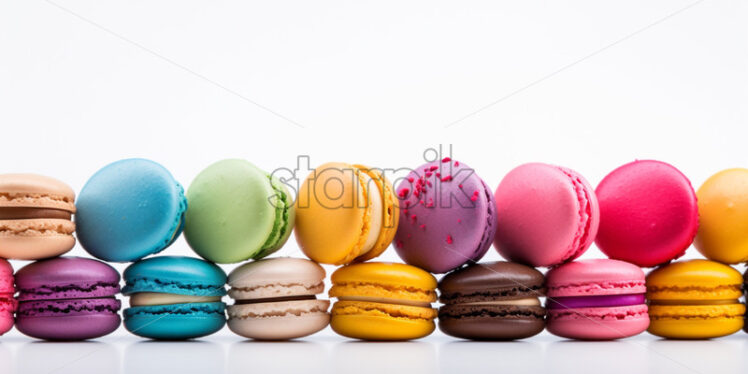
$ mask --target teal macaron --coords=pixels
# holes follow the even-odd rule
[[[161,251],[173,243],[182,232],[187,202],[183,188],[163,166],[153,161],[135,158],[117,161],[102,168],[89,179],[81,191],[76,203],[77,211],[75,217],[77,238],[84,249],[94,257],[111,262],[131,262]]]
[[[228,159],[214,163],[205,169],[193,180],[187,192],[189,208],[185,217],[185,238],[192,249],[203,258],[216,263],[234,263],[250,259],[260,259],[278,250],[288,239],[293,228],[295,216],[293,200],[285,186],[277,179],[247,161],[238,159]]]
[[[184,340],[209,335],[221,329],[226,324],[225,305],[220,299],[226,294],[225,286],[227,279],[225,272],[214,264],[195,258],[176,256],[160,256],[139,261],[129,266],[124,273],[125,286],[122,290],[122,294],[130,297],[130,307],[124,310],[124,324],[127,330],[134,334],[145,338],[167,340]]]

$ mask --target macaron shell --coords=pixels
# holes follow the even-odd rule
[[[645,331],[650,323],[646,305],[605,308],[582,308],[563,310],[548,310],[546,328],[550,333],[562,337],[581,340],[611,340],[624,338],[636,335]]]
[[[317,263],[304,259],[286,257],[282,258],[263,259],[245,264],[233,270],[228,277],[228,283],[231,288],[228,295],[234,299],[244,300],[305,295],[313,295],[323,292],[324,286],[325,270]]]
[[[727,265],[703,259],[695,259],[687,261],[676,262],[652,271],[647,275],[647,299],[652,300],[722,300],[737,299],[742,296],[743,277],[738,271]]]
[[[12,265],[6,260],[0,258],[0,294],[8,294],[12,297],[15,292],[15,288],[14,271]]]
[[[650,315],[652,319],[648,332],[661,337],[677,339],[704,339],[720,337],[732,334],[744,327],[745,306],[741,304],[724,305],[674,306],[656,305],[650,306]]]
[[[582,254],[591,244],[596,234],[599,223],[599,207],[591,186],[584,178],[572,170],[551,165],[536,163],[530,163],[519,166],[506,175],[496,190],[495,195],[498,219],[496,237],[494,244],[501,255],[508,260],[535,266],[549,266],[572,260]]]
[[[496,210],[492,192],[476,173],[468,165],[447,159],[425,164],[410,172],[395,189],[400,201],[400,219],[395,239],[395,248],[402,261],[434,273],[445,273],[471,261],[478,261],[489,250],[497,225]]]
[[[435,290],[437,284],[436,279],[430,274],[416,267],[404,264],[390,263],[378,263],[372,262],[348,265],[340,268],[333,273],[331,279],[333,286],[328,293],[332,297],[343,297],[348,296],[361,297],[386,298],[429,303],[437,300]]]
[[[106,261],[115,262],[124,262],[135,261],[148,255],[160,252],[174,242],[181,232],[183,214],[187,207],[182,187],[163,166],[152,161],[143,159],[126,159],[107,165],[91,177],[81,191],[77,204],[78,211],[76,215],[77,237],[84,249],[93,256]]]
[[[11,259],[24,260],[35,260],[59,256],[71,250],[75,244],[75,239],[73,235],[76,226],[72,221],[59,219],[25,219],[23,220],[0,220],[0,256]]]
[[[606,259],[591,259],[571,262],[552,269],[545,275],[548,297],[611,295],[646,293],[645,275],[640,268],[632,264],[622,261]]]
[[[229,319],[228,324],[229,329],[238,335],[248,338],[259,340],[288,340],[301,338],[315,333],[323,329],[329,324],[330,318],[329,314],[325,313],[308,314],[257,318],[237,319]]]
[[[459,338],[477,340],[510,340],[521,339],[533,336],[543,331],[545,324],[544,319],[545,309],[541,307],[525,307],[505,305],[456,305],[442,306],[439,311],[438,325],[440,330],[448,335]]]
[[[321,165],[310,174],[301,186],[296,203],[296,224],[295,231],[296,239],[303,252],[311,259],[320,263],[339,265],[351,262],[360,254],[369,232],[369,223],[371,208],[366,199],[368,186],[360,169],[352,165],[334,162]]]
[[[270,176],[270,183],[275,192],[272,198],[272,202],[275,208],[275,220],[271,234],[266,241],[261,251],[256,255],[251,258],[255,259],[261,259],[279,250],[286,243],[290,236],[295,224],[295,206],[293,198],[290,194],[285,184],[281,183],[277,178]]]
[[[748,262],[748,169],[736,168],[724,170],[712,176],[701,186],[697,192],[700,220],[698,232],[694,245],[706,258],[728,264],[734,264]]]
[[[601,220],[596,241],[597,246],[610,258],[630,262],[643,267],[650,267],[662,264],[682,256],[693,240],[697,232],[699,221],[697,201],[696,195],[687,177],[674,167],[661,161],[645,160],[623,165],[606,176],[597,187],[596,192],[600,204]]]
[[[221,303],[192,303],[190,304],[177,304],[158,306],[149,306],[129,308],[124,310],[124,324],[127,330],[136,335],[147,338],[165,340],[181,340],[197,338],[217,332],[226,324],[225,305]]]
[[[112,296],[119,292],[120,275],[113,267],[103,262],[92,259],[77,257],[58,257],[50,259],[33,262],[18,270],[15,277],[19,301],[36,300],[50,300],[96,298]]]
[[[328,325],[330,317],[327,311],[331,302],[327,300],[292,300],[294,301],[275,302],[235,305],[228,307],[229,320],[228,324],[230,329],[237,334],[248,338],[264,340],[285,340],[303,337],[319,331]]]
[[[338,301],[333,307],[330,325],[335,332],[344,336],[357,339],[390,341],[395,340],[411,340],[427,336],[434,331],[435,327],[433,320],[436,316],[436,311],[430,308],[352,301]]]
[[[22,318],[16,318],[16,328],[21,332],[31,337],[40,339],[62,341],[72,341],[94,339],[114,332],[119,326],[121,321],[120,316],[116,313],[100,312],[102,313],[34,317]]]
[[[75,194],[73,190],[66,184],[56,179],[50,177],[32,174],[4,174],[0,176],[0,207],[18,207],[57,209],[73,213],[77,210],[74,204]]]
[[[400,218],[399,212],[399,208],[392,184],[384,176],[379,170],[369,168],[362,165],[354,165],[360,170],[370,176],[376,185],[382,198],[383,206],[383,221],[379,236],[372,249],[354,260],[360,262],[367,261],[381,255],[389,246],[392,242],[396,234]]]
[[[212,263],[195,258],[180,256],[158,256],[139,261],[128,266],[123,275],[126,284],[122,291],[123,295],[128,295],[139,292],[157,292],[184,295],[207,296],[222,296],[226,294],[225,285],[227,277],[221,268]]]
[[[543,296],[544,292],[544,275],[536,269],[516,263],[500,261],[496,262],[487,262],[475,264],[459,269],[446,275],[439,281],[440,299],[444,304],[461,303],[503,299],[512,299]]]
[[[187,193],[189,207],[185,219],[185,238],[194,251],[203,258],[216,263],[234,263],[257,257],[262,252],[263,246],[272,234],[276,217],[276,208],[268,199],[277,195],[269,175],[247,161],[238,159],[228,159],[214,163],[202,171],[192,182]]]

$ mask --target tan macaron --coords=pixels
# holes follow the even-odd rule
[[[31,174],[0,174],[0,257],[9,259],[32,260],[58,256],[70,250],[75,244],[74,232],[75,226],[71,219],[76,210],[74,203],[75,193],[68,185],[56,179],[44,176]]]
[[[228,293],[231,298],[235,300],[235,304],[228,307],[228,326],[236,334],[249,338],[263,340],[287,340],[307,336],[325,328],[330,320],[328,309],[330,304],[329,300],[319,300],[315,296],[324,291],[325,270],[318,264],[305,259],[283,257],[259,260],[242,265],[230,273],[228,283],[231,288]]]

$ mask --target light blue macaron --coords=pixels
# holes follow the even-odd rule
[[[130,305],[143,303],[140,301],[135,304],[134,300],[139,294],[147,296],[139,300],[158,300],[160,293],[164,297],[174,300],[189,298],[196,302],[175,302],[167,301],[162,304],[132,306],[124,311],[124,324],[127,330],[136,335],[152,339],[175,340],[191,339],[211,334],[221,329],[226,324],[225,305],[219,298],[226,295],[225,285],[227,277],[224,271],[214,264],[195,258],[176,256],[160,256],[139,261],[131,265],[125,270],[123,277],[126,283],[121,293],[130,297]],[[204,301],[208,297],[219,301]]]
[[[115,262],[124,262],[135,261],[149,255],[160,252],[174,242],[182,231],[187,202],[183,188],[164,167],[157,163],[146,159],[125,159],[110,164],[101,169],[89,179],[81,191],[76,203],[77,211],[75,217],[77,237],[83,248],[93,256],[106,261]]]

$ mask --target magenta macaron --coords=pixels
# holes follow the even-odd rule
[[[96,260],[76,257],[60,257],[34,262],[21,268],[16,274],[16,283],[18,290],[18,307],[16,319],[16,327],[20,332],[35,338],[50,340],[83,340],[96,338],[113,332],[120,324],[120,301],[113,296],[119,292],[120,275],[112,266]]]
[[[409,173],[396,189],[400,205],[400,215],[399,224],[395,238],[395,249],[404,262],[421,268],[433,273],[444,273],[468,263],[479,260],[489,249],[496,229],[496,211],[491,190],[473,169],[458,161],[445,158],[421,166]]]
[[[546,327],[549,332],[560,337],[583,340],[612,340],[636,335],[646,330],[649,325],[648,307],[645,302],[646,286],[644,273],[639,267],[626,262],[607,259],[596,259],[571,262],[552,269],[546,275],[547,297],[547,318]]]
[[[581,175],[571,169],[542,163],[528,163],[517,167],[508,173],[497,188],[495,194],[498,220],[494,244],[499,253],[508,260],[536,267],[557,265],[575,259],[587,250],[594,240],[599,224],[599,211],[598,202],[592,187]]]
[[[693,241],[698,229],[698,210],[696,194],[687,177],[673,166],[663,162],[651,160],[630,162],[614,170],[601,181],[596,190],[600,205],[600,226],[596,241],[597,246],[610,258],[626,261],[642,267],[653,267],[681,257]]]

